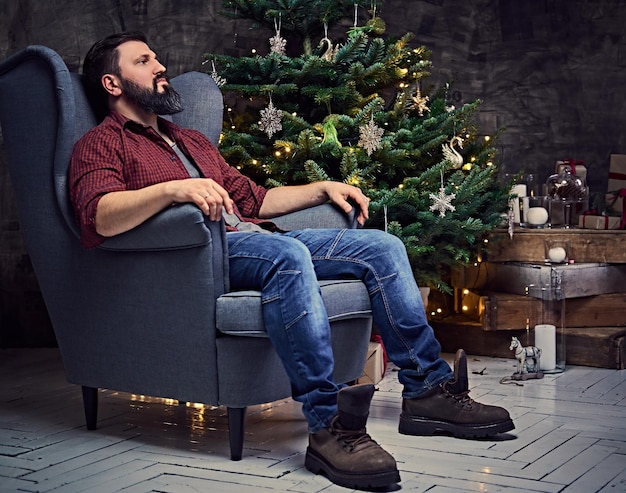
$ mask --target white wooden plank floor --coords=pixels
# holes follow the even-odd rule
[[[99,428],[94,432],[85,430],[80,388],[66,383],[57,349],[0,349],[0,492],[108,493],[267,492],[327,492],[346,491],[321,476],[313,476],[303,466],[307,437],[306,426],[298,404],[288,400],[251,408],[248,414],[243,461],[230,462],[224,409],[194,405],[180,406],[175,402],[106,391],[100,393]],[[403,481],[396,489],[421,492],[626,492],[626,371],[571,366],[563,373],[516,385],[499,383],[502,378],[515,372],[515,360],[469,356],[470,382],[474,399],[507,407],[514,419],[517,429],[494,440],[461,440],[448,437],[408,437],[397,433],[401,389],[392,366],[376,389],[367,430],[397,459]]]

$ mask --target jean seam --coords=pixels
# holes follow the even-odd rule
[[[421,373],[413,348],[408,343],[406,339],[398,328],[395,322],[390,315],[390,309],[386,292],[383,285],[383,281],[398,276],[397,271],[387,276],[380,277],[377,272],[371,264],[352,257],[342,257],[329,255],[333,247],[330,247],[328,253],[323,256],[316,256],[311,258],[314,260],[339,261],[348,262],[361,265],[371,272],[376,282],[376,289],[368,292],[370,299],[376,292],[380,293],[383,305],[385,308],[385,315],[391,328],[410,356],[410,360],[413,361],[418,372]],[[337,243],[334,240],[333,246]]]

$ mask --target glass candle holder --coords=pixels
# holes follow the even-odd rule
[[[569,262],[570,258],[570,245],[569,240],[563,239],[549,239],[549,238],[544,241],[545,257],[545,262],[552,264],[564,264]]]
[[[532,344],[541,350],[539,365],[541,372],[548,374],[564,372],[566,365],[566,344],[565,321],[565,299],[560,296],[560,290],[548,284],[543,285],[530,285],[526,287],[527,295],[534,298],[529,322]]]
[[[523,220],[522,227],[531,228],[539,229],[547,227],[549,216],[547,200],[548,198],[544,196],[529,196],[519,198],[520,202],[520,207]]]

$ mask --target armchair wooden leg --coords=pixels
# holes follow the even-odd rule
[[[94,430],[96,429],[98,405],[98,389],[92,387],[82,386],[83,401],[86,420],[86,426],[88,430]]]
[[[230,444],[231,460],[236,461],[241,460],[244,440],[244,431],[246,412],[246,408],[234,408],[228,407],[227,410]]]

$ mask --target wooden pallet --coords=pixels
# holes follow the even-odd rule
[[[439,341],[443,352],[454,352],[459,348],[463,348],[469,354],[473,354],[494,357],[513,358],[509,346],[512,336],[518,337],[525,344],[527,335],[524,329],[504,331],[483,331],[482,323],[458,316],[430,322]],[[626,327],[592,327],[590,328],[566,328],[566,362],[570,365],[578,365],[602,368],[621,369],[626,369]]]
[[[626,249],[624,245],[626,241],[626,230],[600,230],[572,228],[568,229],[534,229],[516,228],[511,239],[506,229],[498,229],[489,236],[489,245],[485,260],[492,262],[545,262],[545,243],[547,239],[554,240],[565,240],[569,242],[569,249],[568,256],[577,263],[626,263]]]
[[[451,281],[452,286],[456,288],[481,289],[506,293],[523,295],[527,293],[529,286],[549,288],[543,297],[547,299],[554,299],[573,298],[612,293],[626,292],[626,264],[608,264],[594,263],[558,264],[511,262],[483,262],[477,265],[454,269]]]
[[[613,327],[626,326],[626,293],[616,293],[569,299],[563,303],[559,301],[550,302],[527,296],[490,292],[482,292],[465,295],[476,301],[476,316],[483,329],[487,331],[524,329],[528,325],[533,326],[539,323],[546,323],[556,325],[561,324],[561,309],[565,316],[563,322],[566,327]]]

